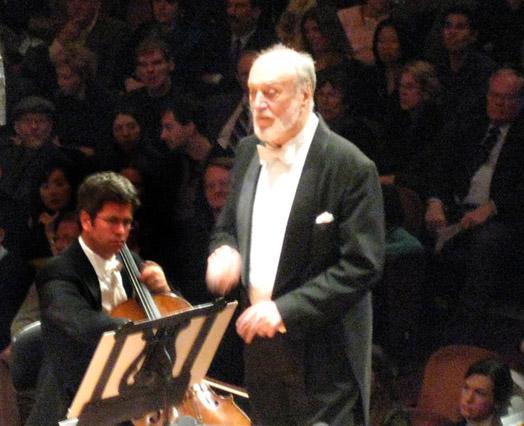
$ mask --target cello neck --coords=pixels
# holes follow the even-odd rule
[[[134,292],[148,319],[150,320],[160,318],[161,316],[160,312],[149,290],[145,284],[140,281],[140,272],[131,252],[126,244],[121,247],[120,253],[123,263],[124,268],[128,273],[130,277]]]

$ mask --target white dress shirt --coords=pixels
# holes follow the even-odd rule
[[[285,156],[293,161],[290,165],[278,160],[271,162],[261,161],[262,166],[257,185],[253,209],[250,254],[250,271],[249,296],[252,303],[271,300],[276,275],[289,216],[306,157],[308,152],[319,121],[315,114],[311,113],[303,129],[280,149],[287,152]]]
[[[88,247],[80,236],[79,241],[81,247],[94,269],[98,279],[100,286],[102,302],[102,310],[108,314],[112,311],[114,307],[127,300],[127,295],[124,288],[120,271],[122,264],[114,255],[108,260],[101,257]]]
[[[486,203],[490,200],[490,190],[491,182],[496,166],[500,152],[509,129],[510,125],[508,124],[500,126],[500,133],[496,142],[492,149],[486,162],[480,166],[473,176],[471,180],[469,191],[462,203],[475,206],[480,206]]]

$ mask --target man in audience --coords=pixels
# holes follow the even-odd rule
[[[460,232],[443,246],[442,255],[445,271],[453,266],[463,278],[463,285],[460,290],[460,309],[455,320],[460,330],[457,334],[462,339],[478,341],[485,325],[485,310],[488,303],[494,296],[510,297],[517,288],[512,288],[505,271],[513,274],[521,253],[524,221],[524,146],[522,142],[524,137],[524,77],[518,72],[511,69],[501,69],[493,74],[489,81],[486,110],[484,114],[460,122],[442,136],[442,149],[434,171],[433,184],[433,197],[429,199],[425,218],[427,226],[431,231],[440,232],[452,223]]]
[[[444,100],[447,117],[454,118],[456,114],[464,114],[470,112],[476,113],[482,111],[482,95],[486,90],[489,77],[495,69],[496,65],[488,56],[482,53],[475,46],[478,32],[476,14],[468,7],[460,4],[449,7],[445,12],[443,16],[441,35],[444,49],[444,53],[441,59],[435,61],[438,78],[445,90]]]
[[[163,40],[156,38],[148,38],[141,42],[136,49],[136,73],[138,86],[127,86],[131,90],[123,97],[122,101],[131,105],[136,108],[144,119],[144,134],[151,138],[154,142],[158,140],[161,113],[166,104],[180,96],[182,89],[175,82],[173,75],[175,66],[169,46]]]
[[[253,127],[252,118],[249,106],[247,81],[251,67],[257,55],[257,51],[249,50],[241,53],[237,66],[236,77],[238,85],[235,89],[219,95],[213,98],[209,102],[209,120],[210,134],[215,135],[218,143],[223,149],[234,152],[240,139],[244,138],[252,133]]]
[[[23,99],[16,105],[12,113],[14,134],[0,142],[0,193],[8,198],[10,202],[0,206],[0,210],[7,209],[11,211],[17,209],[21,217],[28,217],[30,195],[36,183],[35,179],[42,174],[43,170],[48,163],[64,156],[60,150],[52,141],[55,106],[46,99],[34,96],[30,96]]]
[[[188,98],[184,97],[168,105],[162,115],[162,125],[161,138],[170,152],[161,168],[162,175],[159,183],[155,186],[156,212],[159,216],[155,221],[158,231],[159,262],[166,267],[184,295],[191,294],[196,271],[200,268],[195,267],[194,262],[199,252],[199,241],[208,239],[200,231],[206,228],[206,224],[200,222],[204,219],[203,210],[207,211],[203,199],[197,195],[208,158],[223,154],[222,150],[208,138],[205,120],[205,112],[201,104]]]
[[[262,11],[258,0],[226,0],[226,12],[228,20],[227,36],[223,38],[224,48],[228,65],[227,69],[224,76],[227,81],[234,80],[236,66],[242,52],[249,50],[258,50],[267,47],[277,40],[273,28],[267,25],[261,15]]]

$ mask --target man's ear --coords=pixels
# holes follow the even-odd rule
[[[91,229],[92,225],[92,219],[88,212],[84,210],[81,210],[79,214],[79,218],[82,231]]]

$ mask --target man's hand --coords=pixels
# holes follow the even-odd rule
[[[475,227],[484,223],[492,216],[496,213],[496,209],[495,205],[493,201],[488,201],[488,202],[477,208],[464,214],[461,220],[461,224],[463,229],[467,229]]]
[[[246,309],[238,319],[236,323],[236,328],[238,333],[247,344],[251,343],[254,337],[257,336],[271,338],[278,332],[285,332],[285,327],[283,323],[282,318],[274,302],[272,301],[262,301]]]
[[[153,294],[165,293],[169,293],[171,291],[166,279],[163,269],[157,263],[150,261],[145,261],[142,266],[142,269],[140,275],[140,279],[148,288]]]
[[[439,200],[429,201],[425,215],[425,220],[426,226],[429,231],[435,232],[443,227],[447,226],[447,221],[443,207],[443,204]]]
[[[216,249],[208,258],[208,263],[206,275],[206,279],[208,288],[213,294],[224,295],[230,292],[240,281],[241,267],[241,257],[238,251],[226,245],[223,245]]]

